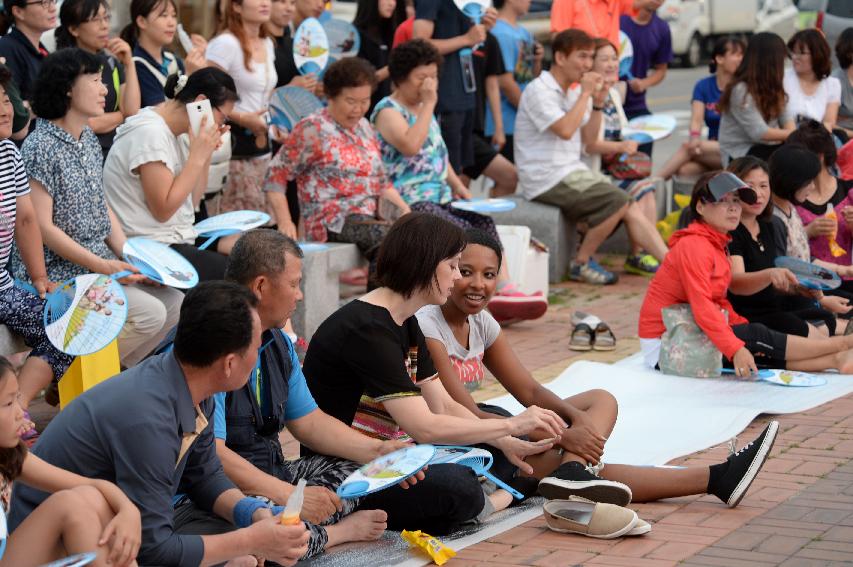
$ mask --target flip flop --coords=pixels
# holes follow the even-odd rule
[[[616,347],[616,339],[614,334],[607,324],[602,322],[595,327],[594,336],[593,349],[597,351],[613,351]]]
[[[582,322],[576,325],[572,332],[569,347],[570,350],[579,351],[589,351],[593,349],[594,336],[592,326]]]

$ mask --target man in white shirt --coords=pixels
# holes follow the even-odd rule
[[[617,282],[617,275],[604,269],[591,256],[620,223],[624,222],[631,238],[661,262],[668,249],[653,225],[645,217],[626,192],[613,185],[608,177],[587,167],[581,159],[582,141],[594,141],[600,129],[602,108],[607,96],[602,77],[591,71],[594,53],[594,40],[581,30],[570,29],[556,34],[552,46],[554,61],[550,71],[544,71],[524,89],[519,106],[515,129],[515,152],[519,175],[519,186],[526,199],[559,207],[570,221],[586,226],[585,236],[570,267],[569,279],[599,284],[609,284]]]

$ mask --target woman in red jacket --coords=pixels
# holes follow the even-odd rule
[[[746,376],[758,372],[754,356],[758,356],[763,366],[811,371],[817,371],[835,368],[844,373],[853,373],[853,336],[813,339],[783,334],[749,321],[736,313],[726,296],[731,282],[731,270],[726,248],[730,239],[729,232],[737,228],[740,221],[742,203],[755,202],[756,194],[749,186],[728,171],[705,174],[697,183],[692,194],[690,208],[696,221],[673,235],[670,241],[670,251],[650,284],[640,312],[639,331],[642,351],[647,365],[654,367],[657,363],[660,351],[661,338],[665,331],[661,309],[677,304],[689,303],[697,324],[724,356],[727,364],[731,364],[738,376]]]

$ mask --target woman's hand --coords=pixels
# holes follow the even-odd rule
[[[438,84],[436,78],[428,77],[423,80],[420,86],[419,93],[423,104],[425,105],[434,107],[437,102],[437,88]]]
[[[758,370],[751,352],[745,347],[741,347],[735,354],[732,359],[733,366],[736,374],[739,377],[745,378],[757,374]]]
[[[310,73],[305,75],[298,75],[293,78],[288,84],[288,86],[293,86],[303,88],[313,93],[317,85],[317,78],[314,73]]]
[[[822,216],[816,218],[805,227],[807,235],[810,240],[817,237],[830,236],[837,231],[837,222],[833,219]]]
[[[568,425],[565,422],[559,415],[552,411],[535,406],[531,406],[519,415],[507,418],[507,422],[511,425],[511,435],[516,436],[525,435],[537,429],[541,430],[549,437],[559,438]]]
[[[126,67],[134,64],[132,57],[132,50],[129,44],[120,38],[115,37],[108,40],[107,45],[107,49]]]
[[[768,268],[768,274],[770,281],[770,285],[777,290],[781,292],[786,293],[793,291],[799,284],[799,282],[794,274],[790,270],[783,268]]]
[[[684,146],[689,155],[699,155],[701,152],[701,140],[697,135],[696,137],[692,137],[686,142],[685,142]]]
[[[849,206],[845,206],[840,212],[849,230],[853,231],[853,207]]]
[[[598,432],[593,422],[582,412],[577,412],[572,418],[572,424],[562,435],[559,444],[564,449],[583,458],[586,462],[594,464],[599,463],[603,454],[607,439]]]
[[[101,267],[96,271],[105,275],[112,275],[120,272],[129,271],[133,274],[118,279],[119,283],[125,284],[140,283],[148,279],[139,273],[139,269],[132,265],[121,260],[102,259]]]
[[[462,184],[458,184],[460,185],[455,187],[452,190],[453,195],[458,199],[463,200],[469,200],[472,198],[472,194],[469,189]]]
[[[824,296],[820,301],[821,306],[827,310],[835,314],[847,314],[853,307],[851,307],[848,299],[837,296]]]
[[[511,463],[528,475],[532,475],[534,471],[532,466],[525,462],[525,459],[530,456],[540,454],[550,449],[554,446],[554,439],[548,439],[535,442],[525,441],[512,436],[508,436],[499,440],[496,445],[504,454]]]
[[[215,125],[217,124],[207,125],[207,116],[202,116],[198,135],[194,134],[191,128],[188,132],[189,140],[189,154],[188,161],[194,158],[198,159],[206,163],[222,142],[222,129]]]
[[[110,550],[107,562],[112,565],[121,567],[132,564],[138,553],[141,541],[141,516],[136,506],[130,504],[121,509],[106,526],[98,543],[100,545],[105,545],[109,543]]]
[[[627,154],[631,155],[637,153],[639,148],[638,142],[631,140],[625,140],[620,143],[620,151]]]
[[[278,223],[278,231],[290,238],[297,241],[297,229],[296,225],[290,220]]]
[[[507,140],[503,128],[496,128],[491,138],[491,143],[493,147],[499,151],[506,145]]]

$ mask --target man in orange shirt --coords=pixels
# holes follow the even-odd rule
[[[633,15],[636,11],[633,0],[553,0],[551,12],[551,29],[552,35],[569,28],[581,29],[594,38],[604,37],[619,49],[619,19],[622,14]]]

